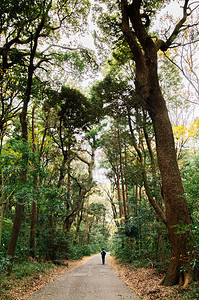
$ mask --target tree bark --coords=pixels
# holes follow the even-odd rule
[[[119,168],[118,163],[118,158],[116,158],[116,172],[117,184],[116,182],[117,186],[117,191],[118,197],[119,209],[120,223],[122,223],[123,212],[122,207],[121,197],[120,184]]]
[[[177,234],[177,226],[182,226],[190,224],[190,217],[186,200],[184,196],[184,191],[177,162],[173,134],[171,124],[168,115],[166,104],[163,98],[159,83],[157,68],[157,52],[163,43],[160,41],[155,45],[142,22],[141,7],[141,1],[135,0],[130,4],[125,0],[121,0],[122,22],[122,29],[127,42],[133,54],[136,68],[136,80],[135,78],[136,91],[139,96],[140,102],[147,110],[152,120],[155,134],[156,145],[158,162],[162,180],[163,190],[163,195],[165,203],[167,222],[167,226],[169,234],[171,252],[170,263],[167,273],[163,282],[164,285],[173,285],[179,282],[180,276],[180,270],[183,266],[188,270],[184,277],[184,282],[190,278],[189,265],[189,247],[187,244],[187,239],[188,233],[182,234]],[[164,45],[165,49],[168,49],[179,30],[186,19],[187,1],[185,1],[184,12],[184,16],[174,30],[173,35]],[[132,26],[133,30],[131,29],[130,22]]]
[[[125,165],[124,174],[125,183],[126,199],[127,211],[127,215],[131,214],[130,213],[129,198],[128,184],[127,179],[127,174],[126,170],[127,166],[127,153],[126,144],[125,147],[125,163],[124,167]]]
[[[86,207],[86,245],[88,245],[89,239],[89,233],[88,218],[88,213],[89,203],[87,198]]]
[[[122,192],[123,206],[125,220],[127,217],[127,210],[126,199],[124,183],[123,167],[122,154],[121,144],[120,137],[120,130],[121,129],[117,128],[117,139],[118,143],[119,159],[119,163],[120,169],[119,167],[120,172],[121,184],[122,188]]]
[[[75,246],[77,243],[77,241],[80,228],[81,223],[83,219],[83,211],[81,208],[80,215],[78,214],[77,218],[77,222],[75,235],[73,243]]]
[[[69,234],[73,221],[74,221],[73,217],[66,217],[63,225],[63,230],[65,234],[66,239],[65,246],[65,258],[68,259],[69,257],[69,253],[68,240]]]
[[[30,254],[33,258],[34,256],[35,238],[36,228],[37,210],[36,200],[33,198],[31,214],[31,218],[30,235]],[[33,153],[37,152],[36,151],[35,139],[35,135],[34,130],[35,132],[34,125],[34,120],[35,106],[33,106],[32,115],[32,145]],[[35,192],[37,188],[37,184],[38,178],[37,174],[34,174],[34,187],[33,194],[35,197]]]
[[[155,111],[155,116],[153,116],[153,121],[155,130],[158,162],[162,179],[163,191],[163,195],[165,203],[167,222],[167,226],[169,235],[171,251],[171,258],[169,268],[166,276],[163,282],[166,285],[173,285],[179,282],[180,268],[183,267],[189,268],[188,264],[189,260],[188,250],[190,250],[187,244],[187,234],[178,234],[176,226],[183,226],[191,223],[190,217],[186,200],[184,196],[184,191],[179,170],[175,153],[175,148],[172,130],[167,111],[166,105],[158,90],[153,96],[153,103],[159,99],[159,106]]]

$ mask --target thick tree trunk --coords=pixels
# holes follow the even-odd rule
[[[155,131],[158,161],[162,179],[163,189],[163,195],[165,203],[167,222],[167,226],[169,234],[171,253],[170,265],[167,274],[163,283],[166,285],[172,285],[179,282],[180,268],[182,267],[189,268],[188,263],[189,259],[188,255],[187,234],[178,234],[177,232],[178,228],[175,226],[183,226],[191,223],[191,221],[186,200],[184,196],[184,191],[178,166],[177,162],[174,142],[172,129],[168,115],[167,108],[160,91],[158,91],[151,97],[156,105],[155,113],[152,117]]]
[[[178,229],[177,227],[187,225],[191,222],[187,204],[184,194],[184,189],[182,183],[177,161],[173,134],[172,127],[169,119],[167,107],[162,95],[158,80],[157,69],[157,57],[152,50],[150,57],[150,61],[146,59],[146,66],[145,71],[137,69],[137,78],[136,87],[138,92],[141,97],[142,104],[146,107],[151,117],[153,124],[155,135],[158,163],[162,179],[163,195],[166,212],[166,223],[169,235],[171,252],[170,264],[167,273],[163,282],[164,285],[173,285],[179,282],[180,272],[180,268],[186,268],[189,274],[189,259],[187,242],[187,233],[181,235],[177,233]],[[141,85],[144,83],[139,80],[145,76],[145,80],[148,88],[143,91]],[[148,96],[146,99],[146,90],[148,90]]]
[[[135,78],[136,91],[143,106],[148,112],[152,120],[155,133],[156,146],[158,162],[162,180],[164,201],[166,210],[166,222],[168,229],[171,251],[170,264],[167,273],[163,282],[164,285],[174,285],[180,281],[180,268],[186,268],[187,270],[182,281],[186,284],[190,278],[189,265],[189,247],[187,243],[188,232],[183,234],[178,234],[177,230],[177,226],[183,226],[191,223],[187,203],[184,195],[184,191],[177,162],[173,134],[171,124],[168,115],[166,104],[163,98],[159,84],[157,65],[157,51],[162,47],[163,51],[167,50],[179,32],[187,17],[187,9],[188,1],[185,1],[183,13],[183,17],[176,26],[170,38],[164,44],[162,41],[154,42],[143,23],[143,15],[141,9],[142,2],[138,0],[132,1],[130,5],[127,0],[121,0],[122,24],[122,29],[128,44],[133,54],[136,68],[136,80]]]
[[[190,248],[187,244],[188,242],[187,237],[189,232],[182,234],[178,234],[178,227],[187,225],[191,223],[191,221],[185,196],[182,182],[177,160],[174,140],[172,128],[168,114],[168,110],[159,85],[159,81],[157,71],[157,55],[152,46],[152,50],[147,53],[148,58],[150,55],[150,60],[146,59],[146,71],[145,75],[148,80],[148,99],[144,98],[142,93],[142,99],[144,99],[146,104],[145,104],[152,120],[155,134],[156,146],[158,162],[162,180],[163,194],[166,212],[167,225],[169,236],[171,252],[170,265],[164,280],[164,285],[173,285],[179,282],[180,276],[180,269],[184,267],[187,271],[184,277],[186,277],[189,272],[189,254]],[[140,92],[140,87],[141,82],[139,81],[138,86]]]

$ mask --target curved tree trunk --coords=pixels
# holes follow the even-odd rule
[[[183,17],[176,26],[170,38],[164,43],[161,41],[154,43],[142,21],[141,1],[137,0],[129,1],[125,0],[121,0],[122,24],[122,29],[127,42],[133,54],[136,68],[136,80],[135,78],[136,91],[143,106],[148,112],[152,120],[155,133],[156,146],[158,162],[162,180],[163,190],[163,194],[166,212],[166,222],[169,235],[171,252],[170,263],[167,273],[163,282],[164,285],[174,285],[180,281],[180,268],[186,268],[186,272],[182,281],[185,285],[190,278],[189,261],[189,247],[187,243],[188,232],[183,234],[178,234],[177,227],[187,225],[191,223],[190,217],[186,200],[184,196],[184,191],[178,166],[177,161],[172,129],[167,110],[166,104],[163,98],[159,83],[157,67],[157,52],[160,48],[164,51],[168,49],[172,42],[176,37],[181,27],[186,20],[187,1],[185,1]]]
[[[175,152],[175,148],[172,129],[169,118],[165,102],[161,94],[160,89],[157,89],[157,92],[152,94],[154,103],[158,102],[158,106],[156,105],[155,113],[152,117],[155,131],[158,162],[161,174],[163,187],[163,195],[165,203],[167,222],[167,226],[169,235],[171,252],[171,256],[169,268],[166,276],[163,282],[166,285],[173,285],[179,282],[180,268],[184,267],[188,268],[187,262],[189,261],[188,254],[187,238],[186,234],[182,235],[177,233],[178,229],[176,226],[181,226],[189,224],[191,221],[186,200],[184,196],[184,191],[178,166]]]

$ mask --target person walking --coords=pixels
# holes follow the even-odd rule
[[[101,252],[102,262],[103,266],[105,264],[105,260],[106,252],[103,247]]]

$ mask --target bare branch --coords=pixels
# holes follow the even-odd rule
[[[195,86],[188,76],[186,75],[183,69],[184,68],[182,68],[176,63],[164,52],[164,56],[173,64],[181,71],[183,75],[188,81],[194,89],[199,97],[199,91],[197,87],[195,87]],[[199,105],[199,103],[193,101],[187,100],[190,102],[194,104],[195,104]]]
[[[167,40],[166,42],[161,41],[160,45],[159,45],[160,50],[165,51],[171,46],[173,42],[176,38],[180,32],[182,27],[184,26],[182,25],[186,22],[188,14],[188,4],[189,0],[185,0],[183,10],[183,16],[180,20],[176,25],[173,31],[170,36]]]

